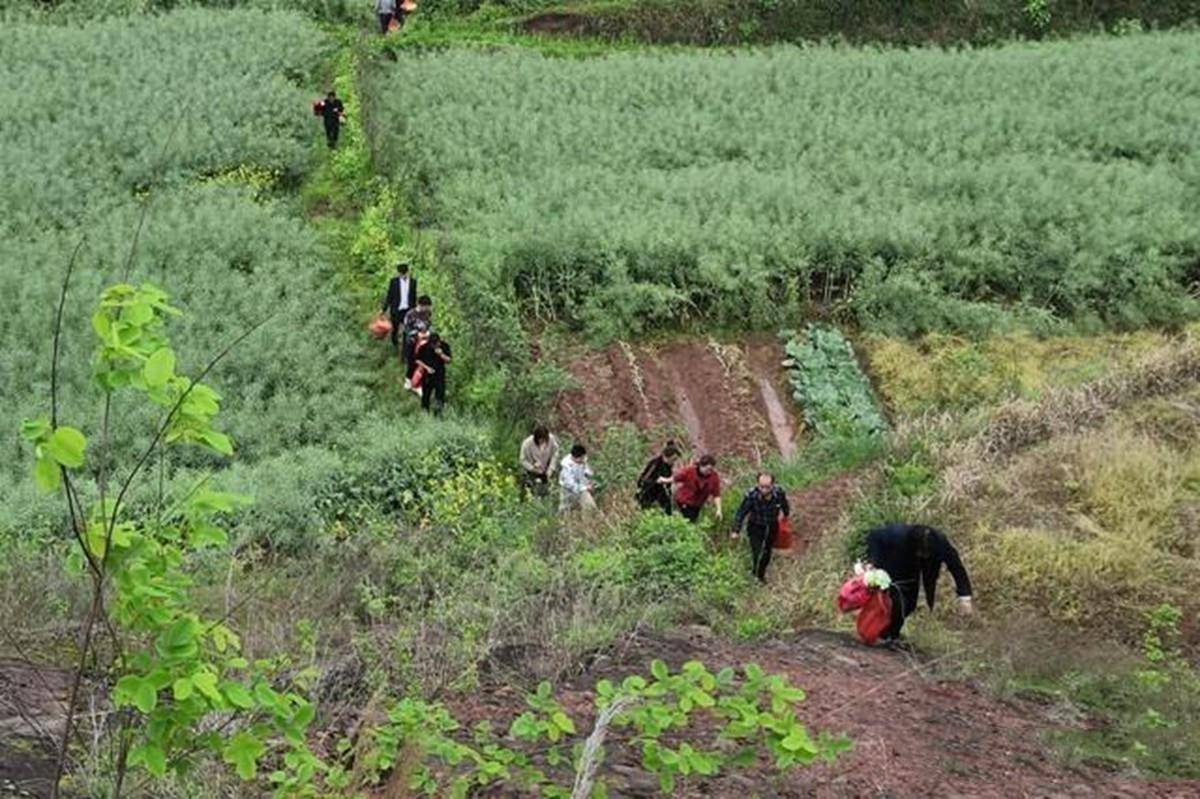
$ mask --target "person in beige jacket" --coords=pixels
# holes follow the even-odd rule
[[[524,491],[543,497],[548,491],[549,482],[557,472],[560,452],[558,439],[542,425],[538,425],[522,443],[519,455],[521,474],[520,482]]]

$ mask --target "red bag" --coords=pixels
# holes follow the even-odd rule
[[[317,100],[312,103],[312,111],[314,116],[322,116],[324,108],[324,102],[321,100]]]
[[[425,370],[421,368],[416,368],[410,381],[410,388],[415,391],[419,390],[425,374]]]
[[[861,641],[868,645],[874,645],[885,631],[891,626],[892,616],[892,601],[888,591],[871,590],[866,602],[858,614],[856,626],[858,635]]]
[[[390,320],[386,317],[382,315],[376,317],[369,323],[368,328],[369,333],[373,339],[381,340],[389,336],[393,329]]]
[[[789,517],[781,515],[778,521],[776,532],[772,544],[773,550],[789,551],[793,548],[794,540],[790,525]]]
[[[395,16],[389,21],[387,29],[389,33],[391,33],[399,30],[400,26]]]
[[[855,575],[846,581],[840,589],[836,600],[839,611],[844,613],[862,608],[869,598],[870,590],[866,585],[861,575]]]

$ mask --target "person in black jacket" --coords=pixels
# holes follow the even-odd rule
[[[743,522],[748,520],[746,530],[751,548],[753,573],[762,583],[766,583],[765,574],[771,558],[773,542],[778,530],[780,517],[790,517],[790,506],[785,492],[775,484],[774,476],[766,472],[759,472],[756,485],[746,493],[735,516],[732,538],[739,537]]]
[[[885,570],[891,578],[892,624],[882,637],[885,642],[898,639],[905,620],[917,608],[920,586],[924,586],[925,598],[930,610],[934,606],[936,586],[944,563],[954,579],[961,611],[971,613],[971,587],[968,575],[956,549],[942,532],[927,526],[896,523],[869,531],[866,540],[867,558],[871,566]]]
[[[647,463],[637,480],[637,501],[642,509],[647,509],[655,505],[659,506],[665,514],[670,515],[672,511],[672,489],[674,466],[681,453],[674,441],[668,441],[661,452]]]
[[[381,310],[388,314],[392,326],[391,339],[393,346],[399,348],[400,336],[403,332],[404,321],[407,314],[416,304],[418,293],[417,278],[409,276],[409,263],[402,261],[396,265],[397,273],[389,282]]]
[[[337,96],[335,90],[331,88],[321,105],[321,109],[328,146],[331,150],[336,147],[341,123],[344,116],[344,105]]]
[[[431,399],[433,400],[432,411],[435,416],[440,416],[445,404],[446,372],[447,365],[451,362],[451,351],[449,343],[441,339],[437,333],[429,333],[426,340],[422,343],[416,356],[417,368],[424,372],[421,381],[421,406],[423,410],[431,411]]]

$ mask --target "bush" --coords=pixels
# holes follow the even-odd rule
[[[505,353],[519,345],[516,313],[569,324],[604,340],[620,330],[661,329],[688,323],[767,327],[820,305],[873,331],[903,335],[950,330],[975,335],[995,330],[1128,329],[1195,318],[1199,305],[1186,291],[1200,247],[1200,226],[1184,200],[1195,190],[1195,159],[1200,133],[1169,111],[1178,93],[1170,77],[1200,58],[1193,32],[1012,46],[1001,50],[880,52],[780,48],[749,53],[636,53],[581,60],[548,59],[531,52],[408,52],[376,78],[379,163],[414,192],[421,219],[444,230],[458,273],[460,299]]]

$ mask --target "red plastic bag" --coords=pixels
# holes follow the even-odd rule
[[[414,391],[419,391],[425,375],[425,370],[422,368],[417,368],[414,372],[410,381],[410,388]]]
[[[314,116],[322,116],[324,108],[324,102],[321,100],[317,100],[312,103],[312,112]]]
[[[844,613],[862,608],[869,597],[870,590],[866,585],[861,575],[855,575],[846,581],[840,589],[836,600],[839,611]]]
[[[399,30],[400,25],[398,21],[394,15],[390,21],[389,21],[387,29],[389,33],[391,33]]]
[[[866,602],[858,614],[856,625],[858,635],[861,641],[868,645],[874,645],[885,631],[891,626],[892,618],[892,601],[888,591],[871,590]]]
[[[791,530],[789,517],[781,515],[778,521],[776,532],[772,542],[772,549],[786,552],[792,550],[794,543],[794,538]]]
[[[390,320],[386,317],[381,315],[374,318],[368,325],[368,331],[372,338],[381,340],[389,336],[393,329]]]

